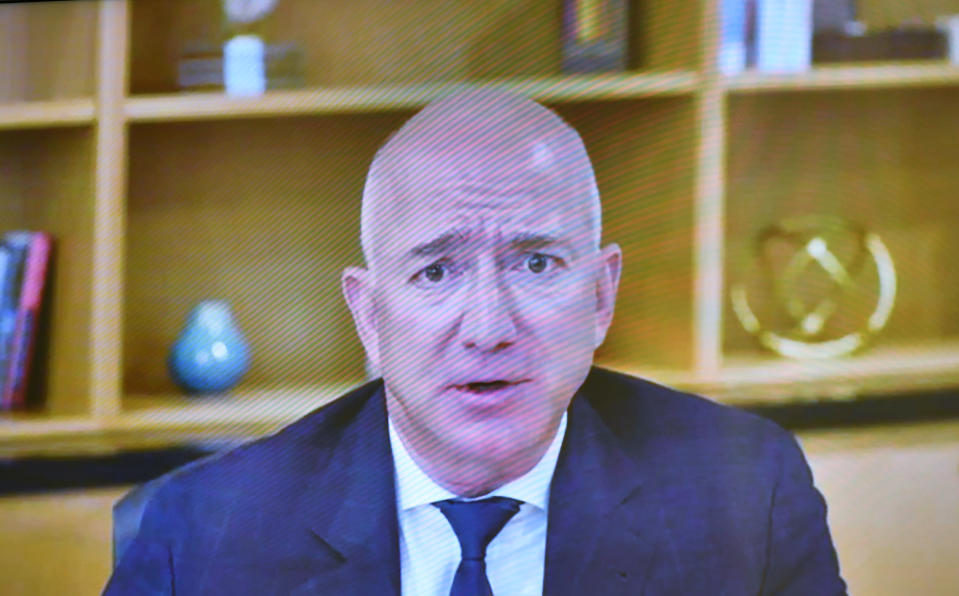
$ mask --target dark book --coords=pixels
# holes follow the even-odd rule
[[[40,316],[52,248],[52,237],[44,232],[13,232],[4,237],[7,245],[25,253],[19,272],[19,291],[13,323],[13,330],[5,365],[5,377],[0,396],[3,410],[21,409],[26,405],[26,393],[36,341],[38,323]]]
[[[10,354],[15,328],[17,310],[22,279],[22,271],[29,243],[29,236],[18,233],[12,233],[5,236],[0,243],[0,397],[7,378]],[[6,409],[6,403],[0,399],[0,411]]]
[[[14,285],[6,280],[12,281],[14,270],[13,253],[6,245],[0,244],[0,387],[2,387],[6,376],[4,364],[7,360],[9,339],[12,334],[12,327],[13,317],[6,313],[15,311],[6,306],[13,301],[8,299],[9,288]]]

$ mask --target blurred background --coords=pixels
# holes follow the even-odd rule
[[[200,456],[274,431],[370,377],[338,288],[341,268],[360,263],[359,208],[364,176],[378,145],[418,108],[466,83],[502,86],[550,105],[581,133],[595,166],[604,209],[604,241],[618,241],[626,258],[615,322],[596,362],[760,413],[798,434],[829,507],[829,521],[851,594],[959,594],[959,233],[959,0],[331,0],[80,0],[0,3],[0,559],[5,594],[99,594],[111,571],[111,505],[130,488]]]

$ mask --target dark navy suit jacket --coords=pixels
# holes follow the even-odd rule
[[[627,376],[594,367],[570,405],[567,431],[551,488],[543,594],[811,595],[828,596],[846,593],[826,522],[826,508],[794,437],[762,418]],[[338,594],[399,595],[400,571],[393,468],[382,383],[375,380],[274,434],[175,476],[160,489],[147,506],[138,535],[119,562],[105,594],[253,594],[257,595]]]

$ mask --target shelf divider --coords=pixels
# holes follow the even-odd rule
[[[126,92],[129,55],[129,0],[102,2],[99,7],[97,70],[97,130],[96,135],[94,225],[93,241],[90,345],[89,350],[91,413],[95,419],[120,412],[122,374],[122,342],[126,175],[127,161],[127,131],[123,111],[123,98]]]
[[[693,233],[693,368],[697,375],[715,375],[722,366],[722,329],[724,274],[724,237],[725,135],[726,127],[725,92],[721,85],[718,68],[719,24],[719,10],[716,2],[704,0],[702,4],[702,31],[701,80],[696,99],[697,120],[699,124],[696,155],[696,182]]]

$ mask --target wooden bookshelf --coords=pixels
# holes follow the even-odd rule
[[[43,405],[33,411],[0,415],[0,455],[92,452],[257,436],[275,430],[364,380],[363,355],[337,287],[340,269],[359,262],[358,213],[364,173],[378,145],[420,106],[465,84],[498,84],[549,104],[580,131],[594,161],[604,204],[604,236],[622,244],[626,266],[614,324],[596,362],[733,404],[777,403],[959,388],[959,275],[951,262],[959,243],[951,230],[959,221],[959,179],[953,175],[959,152],[959,67],[937,62],[825,66],[789,76],[748,73],[724,78],[715,69],[717,1],[633,2],[633,59],[624,74],[564,75],[559,66],[558,2],[514,0],[398,3],[370,0],[339,4],[284,0],[267,25],[267,35],[300,43],[306,56],[306,87],[237,100],[218,92],[180,93],[175,86],[176,55],[188,41],[217,39],[219,24],[214,2],[183,0],[85,0],[0,6],[0,48],[10,59],[0,65],[0,214],[4,226],[49,229],[60,239]],[[881,235],[896,259],[900,280],[898,301],[888,326],[863,353],[831,361],[791,361],[761,350],[737,322],[729,304],[729,285],[743,270],[739,254],[762,225],[813,210],[857,218]],[[225,398],[190,398],[178,395],[165,370],[165,356],[192,303],[212,296],[229,300],[252,347],[254,363],[245,380]]]

